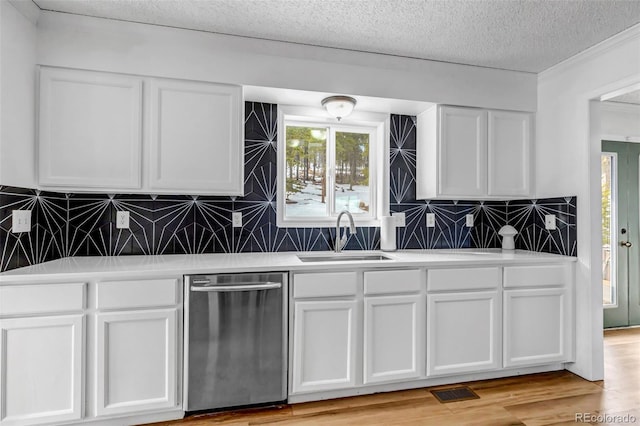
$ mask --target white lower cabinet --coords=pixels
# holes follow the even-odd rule
[[[84,316],[79,314],[52,316],[0,319],[0,420],[1,426],[49,423],[58,424],[82,419],[84,328]]]
[[[291,294],[293,298],[292,333],[291,394],[332,391],[366,385],[417,379],[424,377],[424,326],[425,322],[424,283],[423,272],[417,269],[405,270],[394,270],[298,273],[293,275]]]
[[[356,367],[356,300],[330,300],[328,301],[296,301],[294,305],[294,318],[292,392],[319,391],[354,387],[356,383],[355,375]]]
[[[572,264],[562,264],[548,265],[504,266],[504,289],[503,298],[504,302],[503,325],[504,333],[503,356],[504,367],[529,366],[572,361],[574,356],[573,284],[574,280],[574,268]]]
[[[501,368],[500,351],[501,344],[500,297],[498,290],[454,293],[446,293],[428,294],[427,299],[428,326],[427,339],[427,376],[433,376],[477,372]]]
[[[504,367],[545,364],[570,360],[572,349],[572,342],[569,296],[567,288],[561,288],[508,289],[504,291]]]
[[[364,384],[419,378],[423,373],[422,365],[423,353],[424,318],[423,311],[424,299],[422,295],[401,295],[391,296],[366,297],[364,301],[364,374],[363,380]]]
[[[100,313],[96,315],[97,338],[96,365],[97,369],[96,392],[96,412],[98,416],[121,414],[174,407],[176,403],[177,361],[177,308],[165,309]]]

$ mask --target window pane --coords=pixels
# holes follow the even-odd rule
[[[289,217],[324,217],[328,215],[328,205],[326,189],[326,156],[327,128],[317,127],[287,126],[286,131],[286,186],[285,215]]]
[[[616,229],[614,225],[615,219],[613,205],[614,200],[613,195],[614,187],[612,183],[614,174],[614,155],[606,154],[601,155],[601,175],[602,197],[602,241],[603,299],[603,305],[611,305],[616,303],[616,270],[615,235],[611,233]]]
[[[336,132],[336,142],[335,155],[336,159],[335,170],[335,212],[346,210],[355,214],[369,214],[371,193],[369,179],[369,154],[370,142],[368,133]]]

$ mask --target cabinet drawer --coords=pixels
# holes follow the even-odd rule
[[[455,269],[434,269],[428,271],[427,286],[427,291],[473,290],[476,289],[484,289],[497,288],[501,283],[500,268],[494,267],[492,268],[477,268]]]
[[[345,296],[354,296],[356,293],[356,287],[357,281],[355,272],[341,272],[337,273],[322,273],[294,274],[294,283],[293,292],[294,298],[328,297]]]
[[[564,265],[538,265],[536,266],[530,266],[508,267],[504,267],[504,287],[529,287],[558,286],[566,286],[568,279],[568,266]]]
[[[84,283],[63,283],[59,284],[24,285],[14,286],[0,286],[0,316],[7,315],[33,314],[78,311],[83,310],[85,306]]]
[[[153,307],[174,305],[178,304],[177,291],[178,280],[174,279],[157,279],[155,280],[140,280],[101,282],[97,283],[96,292],[96,305],[97,309],[117,309],[132,308]]]
[[[420,291],[421,283],[421,279],[420,270],[398,270],[376,271],[364,272],[364,293],[367,295],[405,293],[414,293]]]

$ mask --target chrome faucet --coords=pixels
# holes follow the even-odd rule
[[[350,212],[346,210],[342,210],[339,214],[337,218],[336,227],[336,231],[335,252],[340,253],[345,245],[347,241],[347,232],[346,228],[344,234],[341,238],[340,233],[340,223],[343,215],[347,214],[349,221],[349,230],[350,234],[355,234],[356,232],[355,224],[352,216]]]

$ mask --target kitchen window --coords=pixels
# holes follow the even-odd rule
[[[379,226],[379,217],[388,211],[388,196],[383,188],[388,188],[388,129],[389,115],[373,113],[356,112],[341,121],[327,117],[325,110],[312,108],[279,106],[278,147],[278,197],[277,222],[279,227],[322,227],[335,225],[336,216],[343,210],[349,210],[358,226]]]

